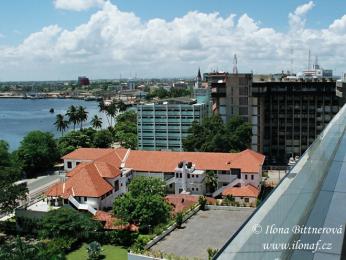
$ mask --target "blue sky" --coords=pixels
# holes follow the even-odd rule
[[[269,28],[275,31],[276,35],[271,34],[275,39],[292,31],[290,22],[289,13],[293,14],[297,7],[310,4],[308,10],[298,15],[299,24],[294,30],[304,29],[308,36],[313,31],[317,36],[337,20],[343,18],[346,12],[346,2],[341,0],[319,0],[311,1],[291,0],[287,1],[269,0],[257,1],[251,0],[177,0],[171,1],[165,0],[113,0],[104,8],[101,0],[47,0],[43,1],[33,0],[13,0],[0,2],[0,56],[2,50],[7,56],[7,61],[12,62],[22,50],[20,45],[26,45],[25,51],[29,50],[29,45],[22,43],[31,35],[42,31],[44,27],[57,26],[49,36],[53,38],[45,45],[40,44],[40,48],[54,48],[57,52],[61,50],[58,39],[64,31],[73,33],[79,37],[76,41],[80,44],[87,42],[87,35],[81,36],[77,29],[78,26],[89,24],[92,31],[103,30],[100,26],[108,27],[126,26],[126,22],[112,20],[112,15],[131,19],[135,17],[140,23],[134,25],[143,39],[149,37],[148,32],[143,26],[147,26],[149,22],[158,18],[165,20],[167,29],[172,26],[171,22],[176,18],[185,18],[190,11],[198,11],[194,14],[205,14],[209,15],[214,12],[218,12],[219,16],[213,18],[213,22],[221,24],[222,29],[226,29],[232,26],[223,24],[233,13],[233,28],[244,15],[250,19],[245,21],[247,26],[251,21],[258,27],[257,31],[265,28]],[[189,47],[190,52],[175,46],[174,51],[181,50],[184,57],[192,57],[189,61],[182,59],[175,62],[175,67],[171,64],[164,64],[162,70],[155,74],[148,71],[148,55],[141,61],[142,65],[138,66],[123,60],[118,62],[122,59],[133,57],[134,53],[129,54],[128,46],[122,46],[121,55],[118,51],[119,46],[113,46],[109,51],[118,53],[113,55],[116,65],[111,67],[109,60],[103,63],[105,70],[96,71],[89,65],[84,64],[84,71],[94,77],[111,77],[115,75],[108,69],[119,66],[124,69],[123,74],[130,73],[129,70],[143,71],[142,76],[174,76],[169,73],[175,73],[183,76],[191,74],[193,66],[197,66],[203,54],[207,53],[207,49],[217,49],[222,53],[218,44],[211,46],[203,43],[207,41],[197,29],[194,18],[193,17],[190,26],[188,21],[183,22],[184,31],[177,32],[178,36],[184,34],[189,26],[189,32],[193,32],[195,38],[188,41],[195,41],[193,50]],[[240,46],[233,46],[229,52],[238,52],[245,59],[257,60],[262,57],[266,64],[266,71],[271,59],[270,52],[276,52],[272,56],[274,63],[273,70],[279,70],[282,63],[280,59],[281,52],[294,47],[297,54],[307,50],[310,44],[312,49],[316,48],[315,52],[321,48],[320,44],[312,44],[302,39],[298,42],[292,37],[287,41],[292,41],[292,47],[285,46],[286,50],[278,50],[278,46],[272,46],[272,50],[267,50],[264,45],[262,55],[254,55],[247,57],[241,54],[261,49],[261,46],[253,46],[246,51]],[[50,57],[46,65],[42,65],[42,58],[37,66],[48,67],[49,71],[46,75],[53,78],[73,78],[79,72],[70,73],[61,70],[61,66],[56,63],[63,63],[74,68],[81,61],[71,60],[61,62],[55,57]],[[76,46],[77,42],[73,47],[74,54],[81,50],[89,55],[102,59],[98,51],[93,52],[90,46]],[[105,12],[109,17],[109,23],[98,17],[99,25],[94,28],[90,25],[91,17],[99,12]],[[217,65],[217,57],[207,57],[209,61],[205,61],[201,66],[207,70]],[[91,5],[82,10],[76,10],[75,6],[70,7],[71,2],[89,1]],[[233,37],[243,38],[235,31],[227,35],[223,35],[222,41],[226,42]],[[12,69],[8,79],[12,79],[16,68],[25,72],[26,70],[14,61]],[[346,33],[343,29],[344,20],[340,20],[337,37],[343,37]],[[64,46],[63,56],[70,57],[72,48]],[[93,46],[109,46],[110,42],[106,43],[109,38],[108,38]],[[244,69],[255,69],[258,67],[251,64],[244,64]],[[37,56],[27,62],[32,65],[37,63]],[[330,57],[331,53],[324,49],[322,56]],[[222,61],[219,67],[231,67],[221,59]],[[324,38],[327,47],[333,49],[328,40]],[[189,68],[179,71],[179,70],[184,63]],[[155,28],[161,35],[163,27]],[[38,73],[34,76],[28,73],[28,78],[38,77]],[[331,61],[325,62],[330,66],[334,65]],[[260,31],[261,37],[267,32]],[[56,74],[61,76],[54,75],[54,70],[58,70]],[[167,59],[172,57],[161,55]],[[331,33],[323,35],[330,37]],[[141,50],[141,54],[148,49]],[[141,46],[135,45],[139,50]],[[56,4],[61,1],[61,5]],[[201,18],[196,22],[201,22]],[[4,76],[0,80],[5,80]]]

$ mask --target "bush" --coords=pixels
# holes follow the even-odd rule
[[[206,198],[203,196],[199,196],[198,202],[200,206],[201,211],[202,210],[206,210],[205,209],[207,202]]]
[[[207,249],[208,255],[208,260],[210,260],[215,256],[218,251],[218,249],[209,248]]]
[[[100,259],[101,249],[101,245],[97,241],[93,241],[87,246],[88,258],[90,260],[95,260]]]
[[[176,219],[176,224],[178,228],[182,228],[181,227],[183,223],[183,215],[180,211],[178,214],[177,212]]]

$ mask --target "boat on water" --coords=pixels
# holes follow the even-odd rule
[[[54,108],[52,108],[48,111],[51,113],[54,113],[54,111],[55,113]]]

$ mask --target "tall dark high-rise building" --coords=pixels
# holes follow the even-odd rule
[[[206,79],[211,92],[213,104],[212,109],[213,113],[220,115],[225,122],[233,115],[239,116],[252,125],[252,135],[251,148],[266,155],[267,160],[271,163],[286,164],[290,157],[301,156],[321,132],[339,110],[341,106],[345,103],[342,97],[345,87],[343,82],[338,83],[338,92],[336,86],[336,81],[329,78],[300,78],[281,75],[267,75],[237,74],[214,72],[207,74]]]
[[[336,94],[336,83],[334,80],[320,79],[297,79],[291,80],[284,78],[278,81],[254,81],[252,85],[252,91],[253,97],[258,99],[258,110],[260,123],[258,127],[260,145],[259,150],[266,154],[272,163],[285,163],[290,157],[301,156],[312,143],[343,105],[343,101]]]

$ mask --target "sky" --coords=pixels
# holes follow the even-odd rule
[[[273,73],[289,70],[299,72],[307,67],[309,48],[314,58],[317,54],[320,65],[324,68],[334,70],[334,74],[339,75],[346,71],[346,53],[345,49],[346,37],[346,0],[316,0],[312,1],[292,0],[288,1],[266,0],[260,1],[248,0],[74,0],[13,0],[0,2],[0,81],[43,80],[64,80],[75,79],[82,74],[94,79],[108,79],[136,77],[140,78],[159,77],[194,77],[200,66],[202,72],[217,70],[232,71],[234,54],[238,55],[238,72]]]

